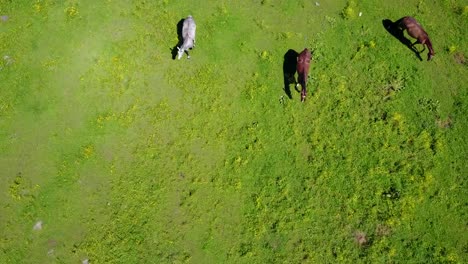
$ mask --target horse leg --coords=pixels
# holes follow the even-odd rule
[[[296,85],[295,87],[297,92],[300,92],[299,88],[298,90],[299,84],[302,88],[303,86],[302,84],[304,79],[303,74],[305,73],[298,73],[298,77],[297,80]]]
[[[425,51],[426,47],[426,44],[423,44],[423,50],[419,52],[421,52]]]
[[[187,55],[187,59],[190,59],[190,56],[188,50],[185,50],[185,52]]]
[[[297,92],[301,92],[298,88],[301,84],[300,85],[300,81],[298,81],[297,83],[296,81],[295,89]],[[301,88],[302,90],[302,85]]]
[[[425,44],[420,43],[419,40],[415,41],[411,46],[413,48],[419,53],[423,52],[424,51],[426,47],[425,48]],[[417,50],[415,46],[417,44],[422,44],[423,46],[423,50],[419,51]]]

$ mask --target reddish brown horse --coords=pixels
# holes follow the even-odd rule
[[[296,84],[296,88],[300,84],[302,88],[301,91],[301,101],[304,102],[306,97],[306,87],[307,79],[309,71],[311,58],[311,52],[306,48],[298,55],[296,68],[298,75],[298,83]]]
[[[428,55],[428,61],[432,59],[432,58],[435,54],[430,40],[427,33],[425,31],[422,27],[417,21],[417,20],[412,17],[408,16],[406,16],[397,21],[396,24],[403,30],[407,30],[408,34],[412,37],[418,39],[410,46],[413,47],[416,43],[422,44],[424,48],[421,52],[425,50],[425,46],[427,46],[429,50]]]

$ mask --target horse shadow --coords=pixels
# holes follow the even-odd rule
[[[385,19],[381,21],[384,27],[387,31],[389,33],[412,51],[414,52],[417,57],[420,61],[423,61],[419,51],[413,46],[411,41],[407,38],[405,37],[402,29],[398,26],[397,22],[393,22],[389,19]]]
[[[289,99],[292,99],[292,96],[291,91],[289,86],[293,83],[295,84],[297,83],[295,77],[297,61],[297,57],[299,53],[292,49],[289,49],[284,55],[283,67],[284,89],[285,92]]]
[[[183,43],[183,39],[182,32],[183,24],[185,20],[186,19],[181,19],[177,24],[176,28],[177,28],[178,41],[177,43],[171,50],[172,59],[175,60],[176,56],[177,56],[178,50],[177,48],[181,46]]]

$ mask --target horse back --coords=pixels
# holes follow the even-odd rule
[[[408,34],[412,37],[417,39],[421,44],[425,43],[428,36],[424,29],[422,27],[418,22],[417,20],[412,17],[407,16],[407,17],[402,18],[400,23],[400,27],[407,30]]]
[[[184,39],[187,38],[194,39],[195,37],[196,26],[195,21],[194,21],[192,16],[188,16],[183,22],[182,35]]]
[[[298,74],[305,74],[307,75],[309,70],[311,58],[311,54],[309,50],[306,47],[299,55],[297,61],[297,70]]]

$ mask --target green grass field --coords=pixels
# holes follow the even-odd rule
[[[316,1],[300,0],[180,1],[0,0],[0,263],[140,263],[468,263],[467,203],[468,149],[468,0]],[[437,55],[428,63],[425,50],[422,54],[423,61],[384,29],[382,19],[396,20],[407,15],[414,16],[428,32]],[[287,98],[283,82],[283,57],[290,48],[300,53],[306,46],[314,51],[306,102],[300,103],[300,96],[291,83],[292,99]],[[197,24],[197,45],[191,52],[191,59],[172,60],[171,49],[178,43],[177,23],[191,13]]]

